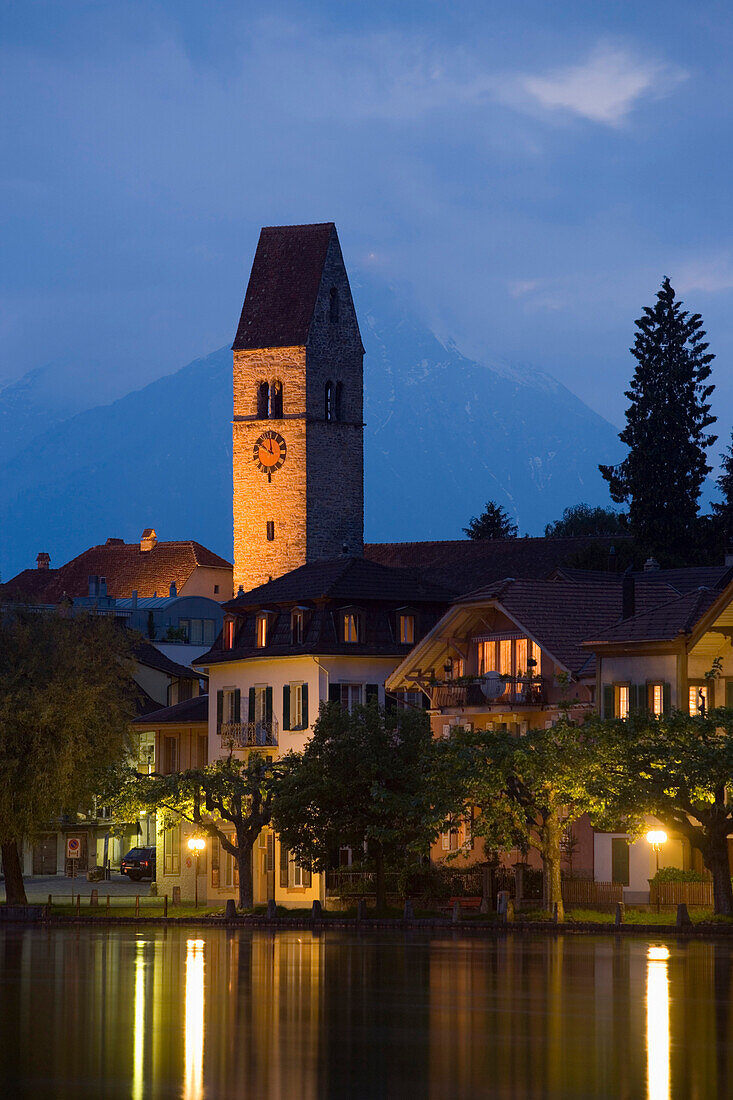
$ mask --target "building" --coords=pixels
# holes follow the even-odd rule
[[[233,346],[233,494],[235,587],[248,591],[308,562],[363,552],[363,347],[346,271],[334,223],[309,225],[263,228],[260,237]]]
[[[38,553],[36,569],[26,569],[0,587],[0,598],[35,605],[58,605],[62,600],[88,597],[126,599],[168,596],[172,588],[179,597],[200,596],[223,602],[232,597],[232,565],[194,540],[160,542],[153,528],[147,528],[137,543],[127,544],[120,538],[108,538],[105,543],[90,548],[60,567],[51,569],[49,553]],[[96,585],[95,592],[89,593],[92,580]]]

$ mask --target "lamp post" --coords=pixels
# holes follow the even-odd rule
[[[650,830],[646,835],[646,840],[651,846],[655,854],[656,862],[656,870],[657,876],[659,869],[659,853],[663,844],[668,840],[667,835],[665,831],[661,830]],[[657,881],[657,912],[660,913],[659,883]]]
[[[200,854],[205,846],[205,841],[202,837],[193,837],[189,838],[188,843],[189,848],[195,856],[195,907],[198,908],[198,888],[199,862]]]

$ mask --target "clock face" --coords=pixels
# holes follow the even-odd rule
[[[285,461],[287,452],[287,448],[285,440],[278,432],[270,430],[261,434],[255,442],[253,450],[253,458],[260,471],[267,474],[269,480],[273,472],[281,468]]]

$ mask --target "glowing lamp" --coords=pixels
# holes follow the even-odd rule
[[[187,843],[190,850],[198,854],[205,848],[205,839],[198,837],[190,837]]]
[[[666,832],[662,830],[650,830],[646,835],[647,842],[651,845],[654,850],[658,850],[668,839]]]

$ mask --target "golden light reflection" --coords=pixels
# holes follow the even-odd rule
[[[648,949],[647,964],[647,1062],[648,1100],[670,1100],[670,1056],[668,948],[656,946]]]
[[[138,941],[136,945],[133,1035],[134,1039],[132,1094],[132,1100],[142,1100],[143,1094],[143,1084],[145,1041],[145,962],[144,957],[145,941]]]
[[[187,943],[185,993],[185,1060],[183,1100],[202,1100],[204,1093],[203,1084],[204,1034],[204,941],[189,939]]]

